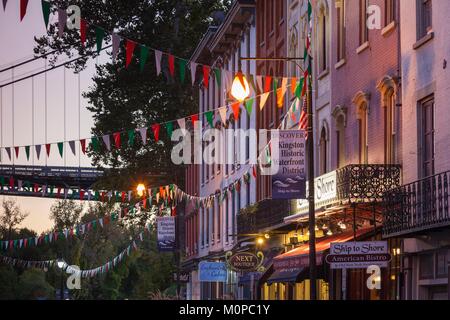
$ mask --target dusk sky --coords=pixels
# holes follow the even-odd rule
[[[45,128],[45,78],[44,74],[1,88],[0,93],[1,100],[0,143],[2,147],[33,145],[73,140],[90,137],[90,132],[93,122],[90,112],[86,110],[86,101],[81,98],[80,94],[92,84],[91,79],[98,59],[94,59],[89,62],[88,68],[80,74],[80,92],[78,88],[78,77],[71,69],[60,68],[53,71],[47,72],[47,124]],[[19,15],[19,1],[8,1],[5,13],[0,7],[0,40],[2,44],[0,50],[0,70],[33,57],[34,36],[40,36],[45,33],[45,29],[40,1],[29,1],[27,13],[21,23]],[[30,213],[29,217],[24,221],[23,225],[39,232],[50,228],[49,209],[54,200],[16,197],[17,202],[23,210]],[[55,146],[52,150],[48,160],[43,150],[39,161],[35,156],[33,147],[31,151],[30,161],[26,159],[25,152],[21,149],[18,161],[14,159],[15,164],[70,166],[90,166],[90,159],[82,155],[80,160],[78,144],[75,157],[71,152],[67,143],[65,147],[65,159],[61,159]],[[45,63],[42,58],[34,62],[14,69],[14,78],[17,79],[34,72],[43,70]],[[11,70],[0,73],[0,85],[11,81],[13,75]],[[2,148],[1,164],[8,164],[12,163]],[[57,16],[50,16],[50,23],[57,20]],[[107,58],[104,52],[102,59]],[[79,111],[82,116],[79,122]],[[0,202],[5,197],[0,196]],[[79,110],[79,97],[81,106]],[[45,139],[47,126],[47,139]],[[14,93],[14,104],[12,98]]]

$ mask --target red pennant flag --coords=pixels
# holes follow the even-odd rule
[[[152,129],[154,134],[155,141],[157,142],[159,141],[159,137],[160,125],[158,124],[154,124],[156,125],[152,125]]]
[[[85,191],[84,190],[80,190],[79,192],[80,198],[80,200],[84,200]]]
[[[37,193],[39,189],[39,185],[35,183],[33,188],[35,193]]]
[[[272,78],[271,76],[266,76],[265,80],[265,84],[264,91],[266,93],[270,91],[270,87]]]
[[[252,168],[252,173],[255,179],[257,176],[256,165],[255,167],[255,164]]]
[[[207,66],[203,66],[203,79],[205,88],[207,89],[209,84],[209,80],[210,68]]]
[[[11,177],[10,176],[9,183],[10,188],[14,188],[14,179],[15,178]]]
[[[171,216],[174,216],[172,217],[176,216],[176,207],[172,207],[171,210]]]
[[[234,118],[236,121],[239,117],[240,111],[240,102],[236,102],[232,104],[232,108],[234,116]]]
[[[46,149],[47,157],[49,157],[51,148],[51,144],[46,144]]]
[[[118,133],[114,133],[113,136],[116,148],[118,148],[118,150],[121,146],[121,135],[119,131]]]
[[[80,19],[80,37],[83,47],[85,46],[87,30],[87,21],[83,19]]]
[[[57,189],[57,196],[55,197],[60,198],[61,189],[59,186]]]
[[[21,22],[26,14],[28,2],[28,0],[20,0],[20,20]]]
[[[122,203],[124,203],[125,202],[126,194],[127,193],[123,192],[122,191],[121,198]]]
[[[13,240],[10,240],[9,243],[9,248],[12,249],[13,247]]]
[[[126,67],[127,69],[132,60],[133,54],[134,51],[136,46],[136,42],[132,41],[128,39],[127,38],[126,45]]]
[[[192,115],[191,118],[192,123],[195,128],[195,124],[198,120],[198,114],[194,115]]]
[[[169,70],[172,77],[174,77],[175,69],[175,57],[173,55],[169,54],[168,60],[169,66]]]
[[[147,198],[144,198],[143,203],[143,208],[146,209],[147,205]]]
[[[84,155],[85,153],[86,155],[86,139],[82,139],[81,141],[80,139],[81,149]]]
[[[105,202],[105,192],[102,192],[101,195],[101,202]]]
[[[19,154],[19,147],[14,147],[15,149],[16,158],[18,158]]]
[[[28,239],[26,238],[25,237],[23,244],[24,248],[26,248],[28,243]]]

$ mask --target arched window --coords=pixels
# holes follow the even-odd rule
[[[384,127],[384,160],[386,164],[396,164],[396,113],[395,107],[396,103],[396,94],[395,90],[396,88],[396,84],[393,78],[388,76],[386,76],[377,84],[377,88],[380,92],[382,100],[383,113]]]
[[[368,124],[369,102],[370,96],[367,94],[362,92],[358,92],[353,99],[353,102],[357,108],[358,130],[358,142],[359,164],[368,164]]]
[[[342,106],[336,106],[332,113],[335,120],[336,136],[335,142],[336,150],[335,154],[336,156],[336,168],[339,168],[345,165],[345,132],[347,112],[347,108]]]
[[[323,72],[327,70],[328,66],[328,12],[326,3],[321,2],[318,7],[319,9],[317,17],[317,40],[318,47],[317,45],[318,51],[318,62],[319,72]]]
[[[319,156],[320,164],[320,175],[327,173],[327,166],[328,156],[327,151],[328,147],[327,140],[327,132],[325,126],[323,126],[320,135],[320,158]]]

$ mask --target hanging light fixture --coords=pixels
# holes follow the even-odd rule
[[[329,229],[326,234],[329,236],[333,235],[333,231],[332,233],[331,229]]]
[[[236,100],[241,101],[245,100],[250,94],[250,89],[249,84],[245,76],[242,71],[241,65],[241,61],[239,59],[239,68],[232,83],[231,94]]]
[[[138,197],[142,197],[144,193],[145,189],[145,185],[141,183],[139,184],[138,185],[136,189],[137,193],[140,196]]]

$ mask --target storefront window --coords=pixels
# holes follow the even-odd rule
[[[438,252],[436,255],[436,273],[438,278],[446,278],[448,275],[447,256],[447,250],[445,250]]]
[[[433,259],[433,254],[424,254],[419,257],[420,264],[420,279],[428,279],[433,278],[433,264],[434,266]]]

